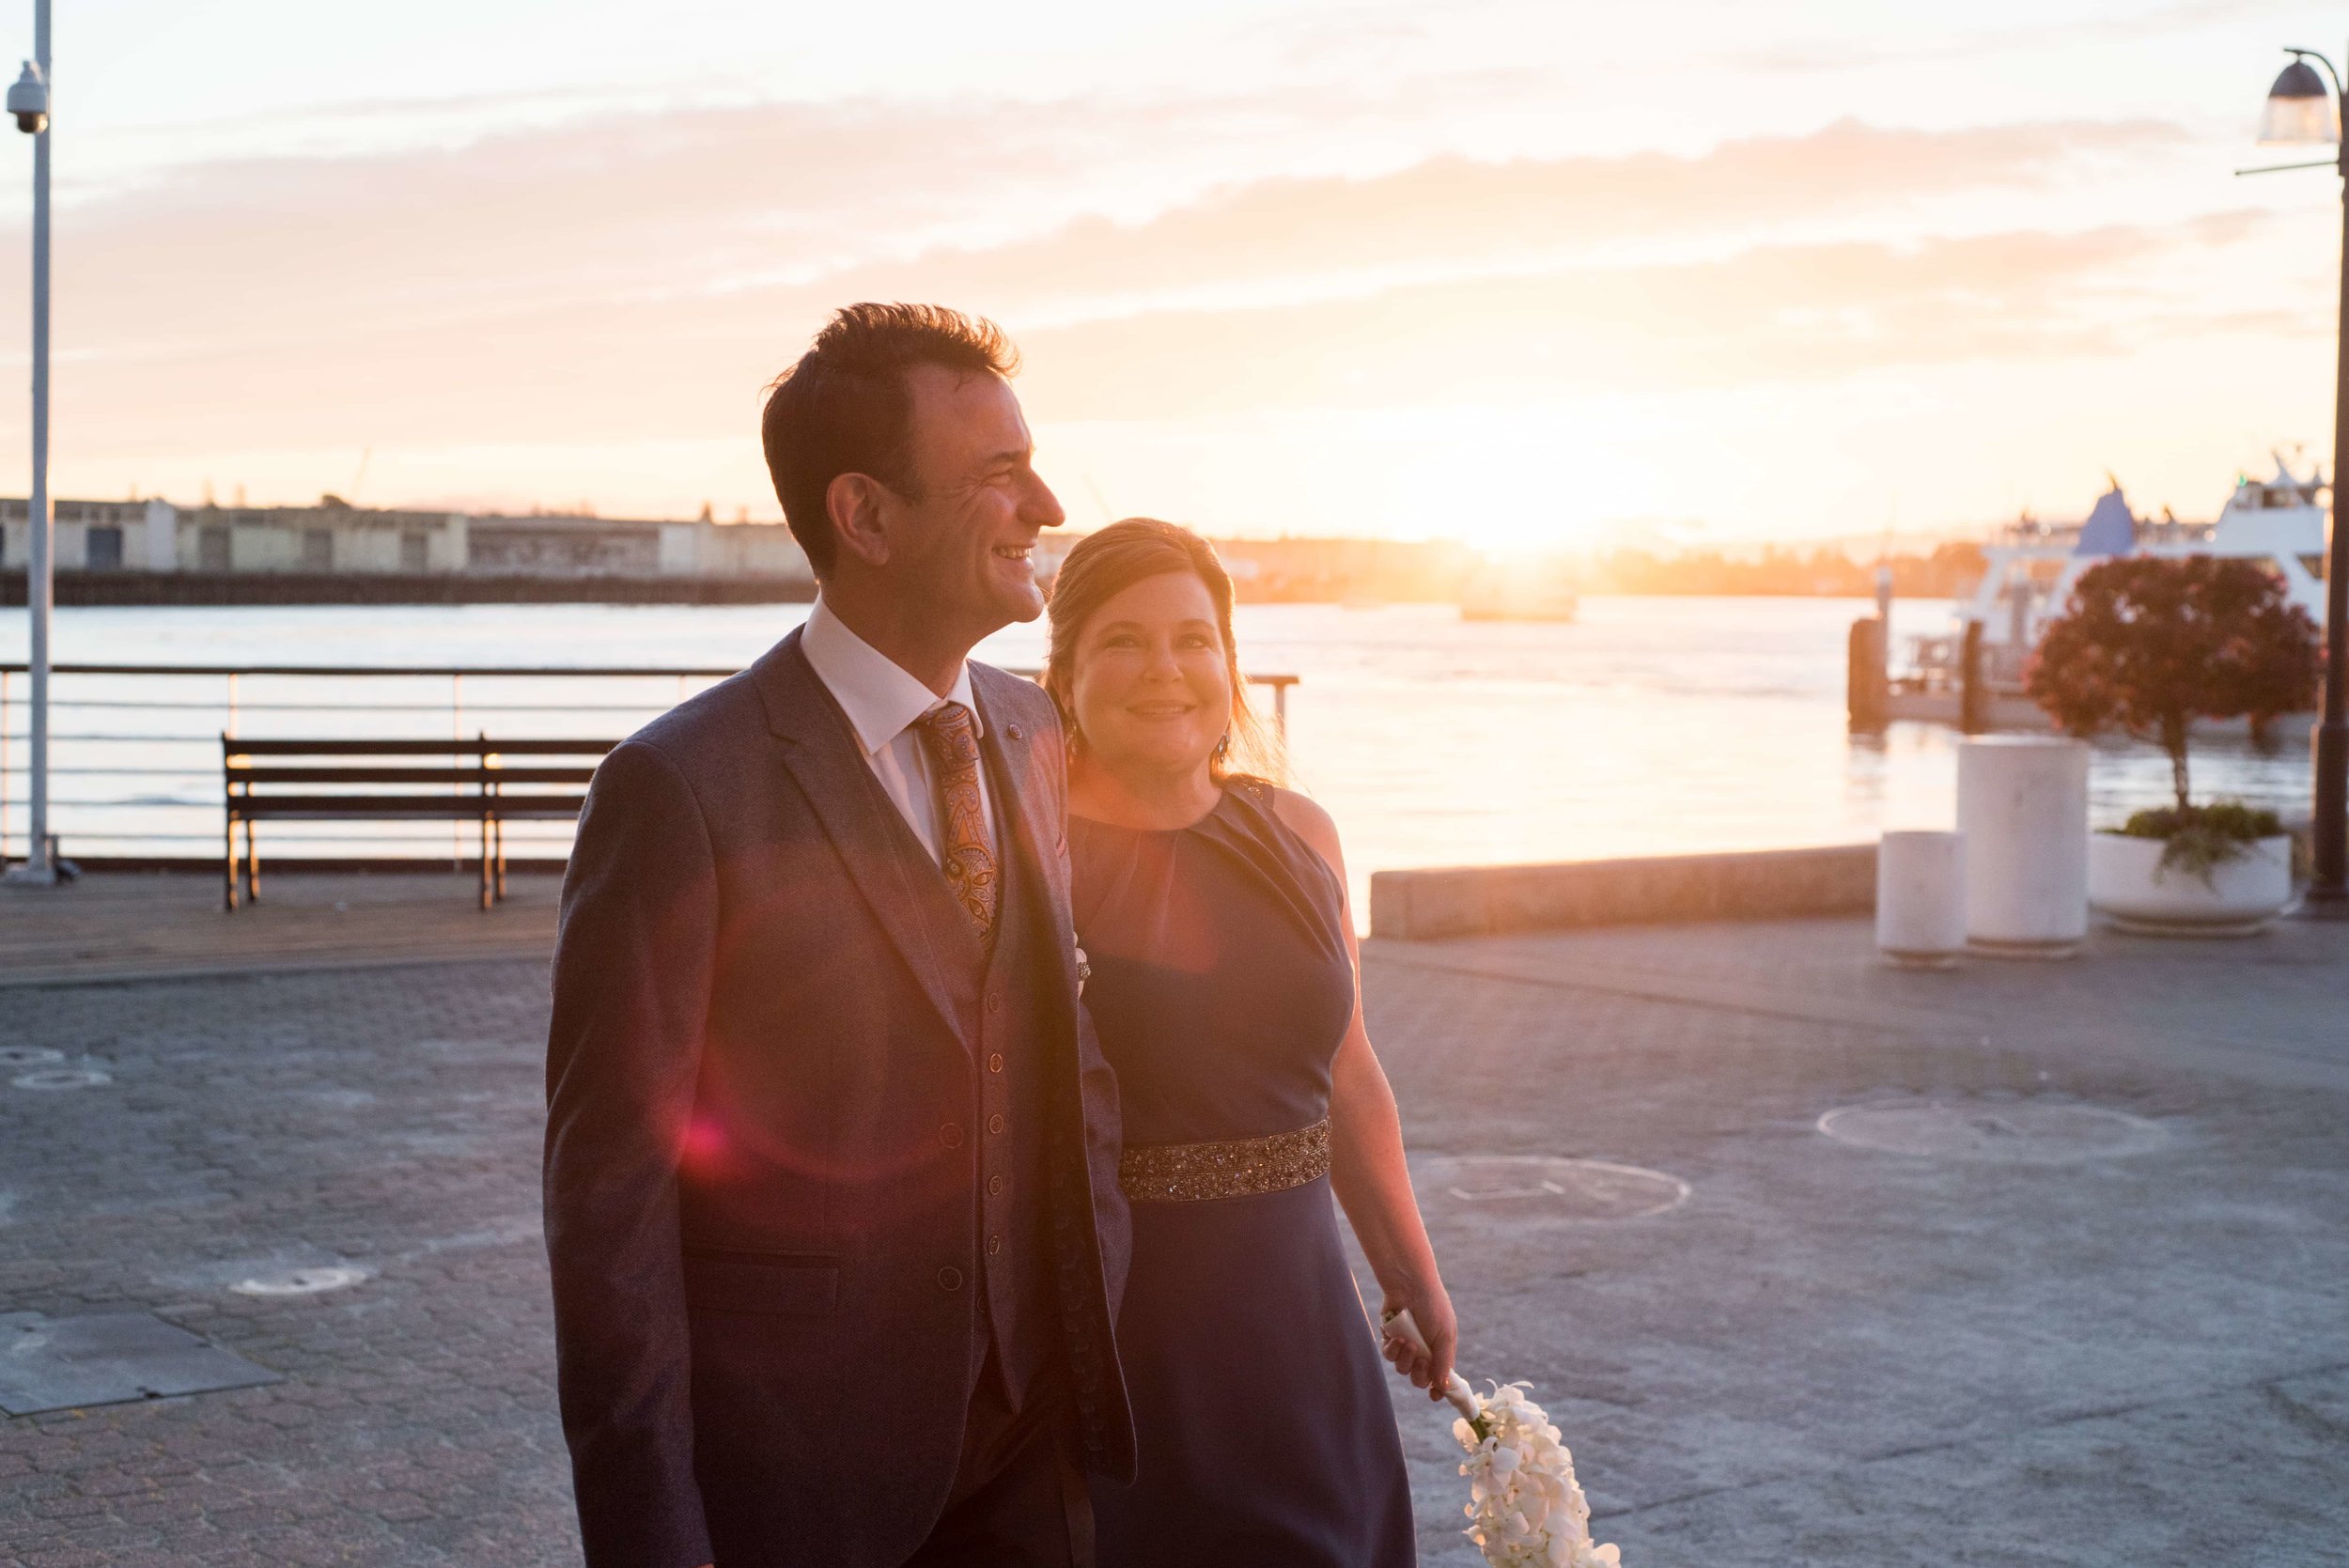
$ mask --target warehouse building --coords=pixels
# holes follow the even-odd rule
[[[751,578],[813,583],[804,556],[784,525],[599,519],[575,515],[503,515],[354,507],[330,495],[309,507],[177,506],[161,500],[109,502],[62,500],[54,503],[54,567],[61,572],[424,576],[455,575],[549,578]],[[24,500],[0,500],[0,569],[22,570],[29,557],[28,509]]]

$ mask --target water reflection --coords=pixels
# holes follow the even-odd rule
[[[1448,607],[1245,606],[1238,620],[1244,664],[1303,676],[1291,704],[1291,746],[1300,781],[1330,807],[1346,833],[1360,918],[1373,869],[1858,842],[1890,827],[1947,827],[1953,821],[1956,736],[1935,726],[1898,724],[1882,737],[1852,737],[1843,715],[1845,628],[1866,607],[1858,600],[1592,598],[1576,624],[1463,624]],[[535,606],[74,609],[57,616],[59,660],[574,664],[739,664],[754,657],[804,615],[801,606]],[[2244,742],[2197,745],[2197,795],[2233,795],[2289,812],[2305,810],[2309,769],[2305,743],[2262,757]],[[2168,761],[2151,747],[2101,743],[2092,766],[2092,807],[2100,823],[2170,798]],[[986,644],[982,656],[1019,666],[1041,661],[1042,627],[1011,628]],[[1947,605],[1908,600],[1895,606],[1895,638],[1946,625]],[[0,652],[23,659],[23,614],[0,612]],[[213,810],[209,789],[164,791],[181,815]]]

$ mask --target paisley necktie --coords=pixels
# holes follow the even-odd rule
[[[950,888],[984,945],[991,937],[1000,897],[997,862],[988,843],[985,808],[979,784],[980,753],[973,716],[965,706],[948,701],[917,721],[933,762],[941,816],[941,862]]]

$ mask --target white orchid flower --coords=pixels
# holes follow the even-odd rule
[[[1575,1474],[1571,1453],[1541,1407],[1528,1398],[1526,1383],[1493,1384],[1489,1394],[1478,1395],[1455,1373],[1444,1394],[1460,1414],[1452,1430],[1467,1454],[1459,1472],[1470,1481],[1470,1501],[1463,1511],[1471,1523],[1465,1532],[1494,1568],[1621,1568],[1618,1546],[1595,1543],[1589,1531],[1589,1505]],[[1407,1311],[1386,1320],[1387,1333],[1426,1348]]]

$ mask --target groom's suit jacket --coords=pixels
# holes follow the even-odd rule
[[[676,708],[611,753],[593,783],[565,883],[549,1053],[545,1198],[563,1418],[590,1568],[894,1566],[921,1543],[944,1508],[988,1330],[980,1301],[983,1260],[975,1114],[983,1102],[980,1004],[941,938],[943,879],[872,775],[847,721],[800,650],[796,630],[747,671]],[[1046,1315],[1089,1467],[1129,1480],[1133,1439],[1111,1330],[1128,1246],[1117,1166],[1115,1086],[1079,1005],[1065,852],[1065,753],[1054,704],[1029,681],[972,665],[1002,865],[1024,890],[1018,1006],[1048,1110],[1044,1208],[1018,1230],[1050,1256],[1026,1260],[1057,1301]]]

